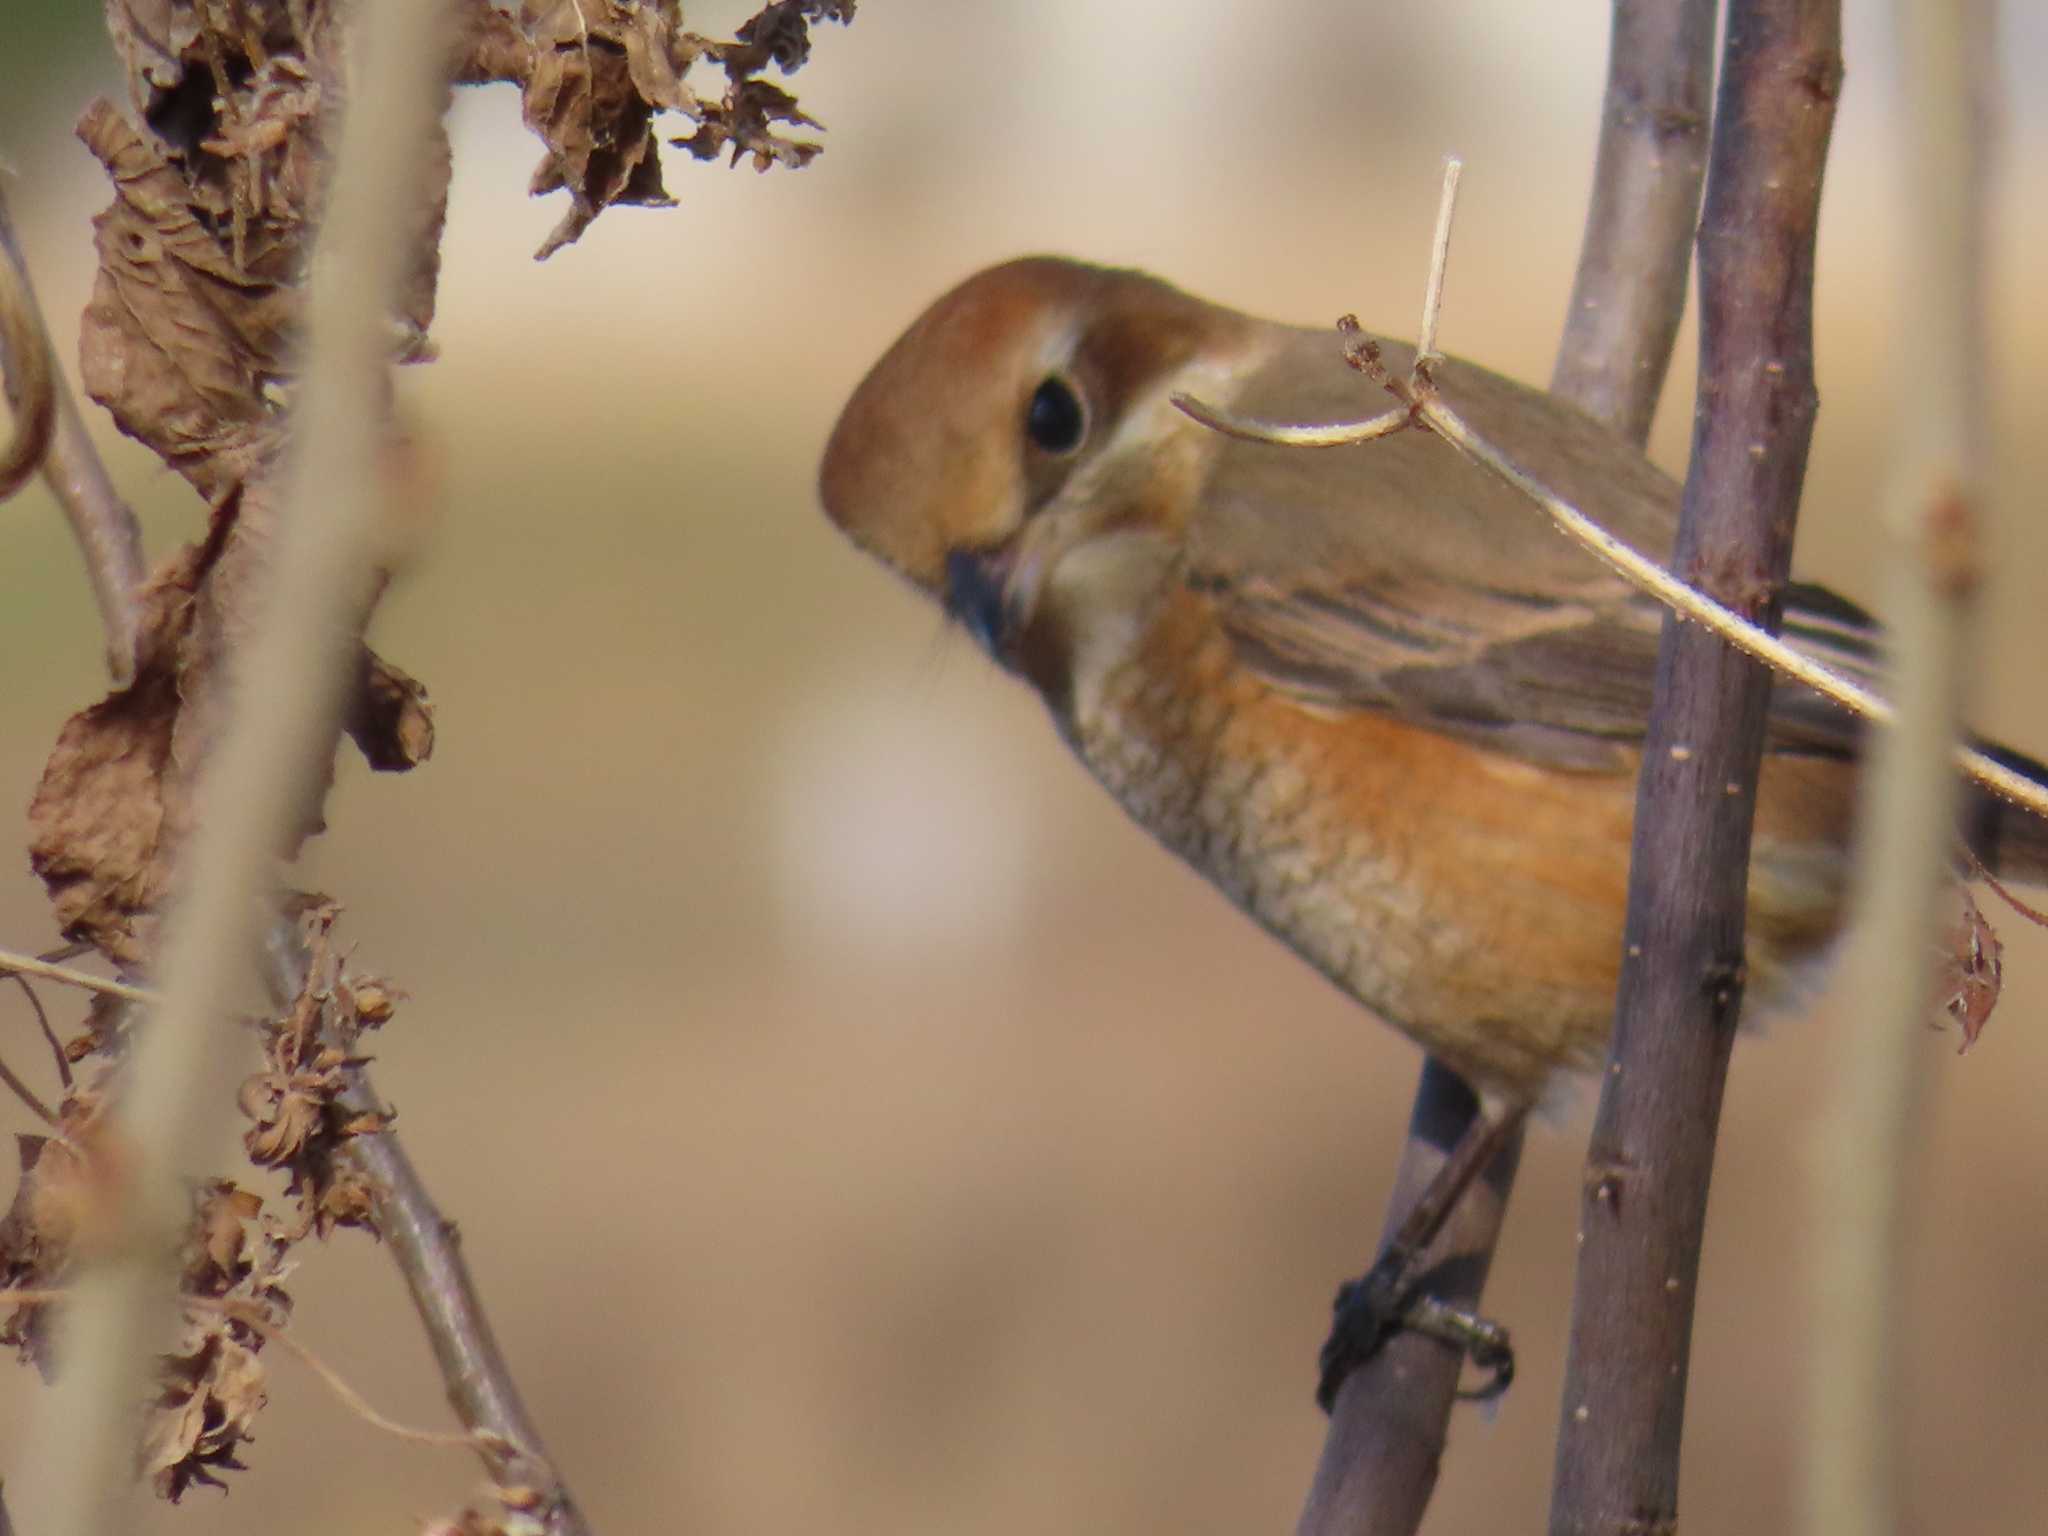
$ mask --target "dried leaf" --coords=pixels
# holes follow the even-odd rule
[[[110,175],[116,197],[96,221],[99,268],[80,343],[85,383],[122,426],[186,476],[214,507],[207,539],[168,558],[145,586],[137,671],[132,684],[72,718],[62,731],[31,806],[30,862],[48,885],[61,929],[127,966],[146,958],[175,855],[196,819],[195,787],[223,711],[225,658],[243,650],[276,521],[281,420],[295,362],[300,284],[327,167],[321,140],[332,98],[345,87],[338,8],[326,0],[110,0],[108,16],[141,123],[102,100],[88,109],[78,131]],[[362,698],[350,713],[357,737],[379,767],[413,766],[432,750],[432,718],[420,684],[365,652]],[[447,167],[445,138],[426,150],[433,165],[421,206],[394,214],[418,226],[417,262],[394,321],[393,356],[419,356],[432,309]],[[278,854],[288,858],[320,824],[318,797]]]
[[[0,1225],[0,1286],[25,1289],[53,1288],[66,1281],[74,1252],[104,1229],[108,1202],[120,1165],[108,1146],[100,1122],[104,1094],[93,1088],[75,1090],[59,1105],[57,1136],[21,1135],[16,1137],[19,1173],[14,1199]],[[0,1323],[0,1342],[14,1347],[24,1361],[33,1363],[46,1380],[54,1373],[49,1308],[46,1304],[21,1304]]]
[[[273,445],[266,385],[284,376],[296,295],[290,289],[241,265],[201,216],[215,211],[195,206],[194,189],[159,144],[144,138],[110,103],[93,102],[79,125],[79,136],[106,168],[118,196],[94,221],[99,267],[80,337],[81,374],[88,393],[111,411],[123,431],[150,446],[212,501],[249,475]]]
[[[290,1007],[263,1029],[264,1069],[243,1082],[239,1105],[253,1123],[243,1139],[252,1161],[287,1172],[287,1192],[298,1212],[292,1238],[315,1232],[324,1237],[337,1226],[369,1226],[374,1216],[376,1193],[344,1150],[350,1138],[379,1132],[390,1122],[387,1113],[354,1110],[339,1101],[360,1058],[353,1054],[353,1044],[366,1019],[361,998],[369,996],[378,1024],[391,1015],[391,990],[368,978],[351,979],[342,972],[331,929],[339,911],[330,903],[317,902],[299,918],[308,944],[307,981]]]
[[[674,206],[664,187],[653,120],[659,110],[687,110],[691,99],[670,59],[669,46],[681,23],[677,0],[632,4],[614,0],[528,0],[521,15],[533,54],[521,101],[524,120],[547,148],[529,186],[533,196],[567,189],[572,204],[535,256],[541,260],[577,238],[605,208],[619,204]]]
[[[193,1486],[226,1487],[222,1473],[245,1469],[237,1454],[267,1398],[266,1370],[254,1350],[231,1337],[229,1320],[217,1316],[188,1325],[187,1338],[180,1350],[163,1358],[159,1375],[160,1389],[145,1422],[142,1467],[159,1495],[175,1503]]]
[[[359,685],[344,727],[371,767],[381,771],[405,771],[424,763],[432,754],[435,739],[433,713],[424,684],[364,647]]]
[[[10,1289],[38,1289],[48,1287],[60,1273],[64,1244],[61,1237],[48,1231],[37,1218],[40,1180],[37,1171],[50,1144],[48,1137],[16,1135],[19,1174],[15,1195],[7,1214],[0,1221],[0,1284]],[[52,1376],[50,1309],[39,1303],[16,1304],[0,1325],[0,1343],[13,1347],[24,1362],[33,1363],[47,1382]]]
[[[211,1307],[189,1311],[178,1349],[160,1358],[156,1393],[145,1420],[141,1464],[160,1495],[175,1502],[192,1486],[224,1486],[222,1473],[244,1467],[237,1456],[267,1398],[266,1370],[258,1355],[263,1335],[226,1311]],[[280,1282],[288,1271],[289,1234],[261,1214],[261,1198],[229,1182],[216,1180],[199,1191],[185,1246],[181,1284],[184,1294],[243,1303],[282,1323],[290,1312],[290,1299]]]
[[[1956,1021],[1963,1033],[1957,1054],[1967,1052],[1976,1042],[2002,994],[2002,942],[1967,888],[1957,885],[1960,912],[1944,934],[1936,976],[1937,1011]]]
[[[758,167],[805,165],[822,146],[781,138],[769,126],[776,122],[815,126],[787,93],[753,77],[769,66],[790,74],[808,59],[813,20],[851,21],[854,0],[779,0],[740,28],[734,41],[720,42],[684,31],[678,0],[524,0],[516,26],[489,8],[470,18],[457,77],[467,82],[515,80],[521,86],[523,119],[546,148],[530,184],[533,195],[567,190],[571,205],[536,254],[541,260],[578,238],[606,208],[622,204],[673,206],[663,181],[654,124],[660,112],[680,112],[698,124],[692,136],[670,140],[702,159],[715,157],[730,143],[735,160],[750,155]],[[687,85],[685,76],[703,58],[723,67],[729,83],[722,103],[704,103]]]

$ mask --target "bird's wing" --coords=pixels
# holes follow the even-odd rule
[[[1214,596],[1243,663],[1283,693],[1319,710],[1376,709],[1545,765],[1584,771],[1624,771],[1646,728],[1663,609],[1555,530],[1540,509],[1432,434],[1413,428],[1353,449],[1303,450],[1233,442],[1219,450],[1188,543],[1187,581]],[[1483,437],[1508,446],[1519,466],[1635,548],[1665,559],[1677,524],[1678,487],[1627,444],[1567,404],[1466,364],[1449,362],[1437,374],[1445,397]],[[1876,627],[1865,613],[1820,588],[1787,589],[1783,632],[1794,645],[1865,681],[1877,671]],[[1332,419],[1334,342],[1306,332],[1237,397],[1238,410],[1283,420]],[[1857,748],[1856,721],[1803,688],[1780,683],[1772,698],[1769,745],[1774,750],[1846,756]],[[1371,414],[1385,399],[1358,379],[1351,414]],[[1409,350],[1385,343],[1386,360],[1397,375],[1409,367]]]

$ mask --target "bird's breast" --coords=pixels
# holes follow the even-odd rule
[[[1342,989],[1481,1085],[1527,1100],[1540,1096],[1555,1071],[1590,1066],[1604,1049],[1619,969],[1634,795],[1633,773],[1564,773],[1530,765],[1375,711],[1315,712],[1278,693],[1241,666],[1207,596],[1175,585],[1056,715],[1079,756],[1139,823]],[[1832,878],[1780,895],[1787,858],[1801,871],[1818,858],[1832,876],[1837,836],[1786,839],[1766,814],[1753,883],[1752,961],[1773,964],[1781,947],[1810,948],[1831,929],[1840,893]],[[1778,823],[1798,798],[1778,792]]]

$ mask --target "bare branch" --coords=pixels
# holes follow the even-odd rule
[[[1707,630],[1666,615],[1637,798],[1625,946],[1614,1034],[1587,1165],[1578,1271],[1550,1527],[1555,1536],[1674,1528],[1690,1337],[1718,1118],[1742,991],[1749,849],[1771,676]],[[1813,420],[1812,289],[1820,187],[1841,73],[1838,0],[1731,0],[1701,238],[1702,347],[1695,435],[1673,565],[1752,618],[1774,618],[1785,578]]]
[[[1441,357],[1435,347],[1462,161],[1454,155],[1445,160],[1438,219],[1433,238],[1421,321],[1416,348],[1417,369],[1426,369]]]
[[[103,626],[110,677],[118,688],[133,677],[139,620],[136,592],[144,571],[139,521],[115,489],[85,428],[74,397],[57,370],[4,197],[0,191],[0,316],[7,330],[0,351],[9,361],[11,394],[15,368],[33,365],[41,377],[43,436],[29,464],[38,467],[66,515],[84,562]],[[12,492],[10,467],[0,466],[0,501]]]
[[[36,473],[48,449],[56,418],[54,367],[22,265],[15,250],[3,194],[0,194],[0,368],[4,368],[6,397],[14,416],[13,430],[0,455],[0,502],[10,498]]]
[[[113,980],[11,951],[0,950],[0,973],[37,977],[134,1002],[151,1003],[158,1000],[158,994],[148,989]]]
[[[69,1063],[61,1043],[57,1038],[41,999],[25,975],[11,975],[13,980],[27,999],[45,1041],[52,1051],[55,1065],[62,1086],[68,1091],[72,1087],[73,1077]]]
[[[1899,727],[1877,742],[1858,829],[1859,867],[1850,907],[1858,917],[1845,967],[1856,1048],[1841,1053],[1823,1121],[1813,1197],[1817,1209],[1806,1528],[1818,1536],[1881,1536],[1898,1528],[1903,1447],[1900,1382],[1910,1175],[1921,1146],[1922,1077],[1914,1068],[1935,988],[1936,934],[1951,870],[1958,789],[1948,767],[1976,669],[1968,647],[1988,497],[1982,244],[1987,222],[1982,83],[1994,78],[1991,6],[1947,0],[1900,0],[1896,16],[1905,95],[1898,154],[1907,192],[1900,298],[1924,322],[1902,405],[1903,443],[1883,515],[1893,554],[1888,603]]]
[[[373,1226],[405,1280],[441,1371],[448,1399],[497,1486],[531,1489],[548,1536],[588,1536],[589,1526],[544,1445],[492,1329],[480,1295],[461,1252],[456,1225],[439,1210],[413,1166],[360,1057],[348,1041],[332,1041],[349,1064],[336,1104],[356,1118],[383,1128],[347,1138],[341,1155],[354,1160],[373,1188]],[[266,937],[266,970],[273,999],[283,1007],[307,986],[308,954],[298,925],[282,919],[272,924]]]
[[[1580,406],[1641,446],[1647,439],[1682,316],[1705,166],[1716,5],[1713,0],[1631,0],[1614,5],[1608,76],[1589,213],[1564,333],[1552,379],[1551,392]]]

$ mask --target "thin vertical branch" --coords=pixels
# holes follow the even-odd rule
[[[1710,634],[1666,615],[1636,811],[1625,950],[1614,1037],[1584,1183],[1581,1244],[1551,1518],[1555,1536],[1673,1530],[1692,1318],[1718,1118],[1742,990],[1747,868],[1770,675]],[[1820,185],[1841,77],[1838,0],[1732,0],[1700,239],[1702,339],[1697,422],[1673,567],[1741,613],[1775,621],[1817,404],[1812,365],[1812,286]]]
[[[1551,388],[1639,443],[1645,441],[1663,386],[1682,311],[1705,164],[1704,143],[1717,0],[1616,0],[1594,188],[1573,296]],[[1401,1334],[1353,1376],[1338,1401],[1298,1527],[1299,1536],[1414,1531],[1428,1506],[1443,1454],[1463,1360],[1439,1343]],[[1523,1143],[1520,1128],[1484,1182],[1470,1191],[1424,1256],[1433,1294],[1459,1308],[1477,1309],[1505,1215]],[[1452,1070],[1431,1059],[1424,1065],[1385,1226],[1391,1233],[1479,1112],[1477,1097]]]
[[[1905,185],[1900,306],[1917,317],[1914,367],[1901,377],[1902,448],[1883,515],[1893,552],[1887,603],[1898,728],[1877,738],[1861,820],[1845,1015],[1858,1033],[1854,1048],[1840,1052],[1817,1149],[1815,1292],[1806,1520],[1814,1536],[1880,1536],[1897,1529],[1903,1456],[1898,1354],[1906,1314],[1901,1292],[1907,1247],[1907,1204],[1923,1100],[1916,1071],[1934,990],[1935,945],[1954,842],[1957,786],[1949,764],[1970,686],[1969,625],[1979,578],[1988,462],[1983,293],[1986,160],[1981,94],[1991,76],[1991,7],[1982,0],[1900,0],[1896,16],[1903,88],[1898,155]]]
[[[436,34],[442,7],[403,0],[362,0],[352,45],[354,92],[344,121],[306,310],[307,365],[300,385],[288,500],[259,630],[239,661],[230,722],[203,774],[201,800],[209,808],[183,858],[160,966],[165,1000],[139,1034],[114,1122],[121,1152],[104,1194],[106,1236],[81,1272],[65,1325],[66,1368],[43,1426],[43,1461],[64,1470],[48,1529],[56,1536],[123,1529],[133,1475],[135,1415],[155,1346],[169,1331],[176,1250],[190,1214],[182,1179],[199,1173],[239,1077],[246,1044],[233,1012],[253,967],[262,912],[274,885],[273,855],[302,823],[311,787],[324,783],[337,739],[343,694],[356,674],[360,625],[377,584],[379,422],[384,418],[391,301],[410,250],[407,222],[389,217],[424,171],[446,52]]]
[[[1614,0],[1609,69],[1591,201],[1577,274],[1551,385],[1553,393],[1572,401],[1639,444],[1646,442],[1681,321],[1705,170],[1716,0]]]

